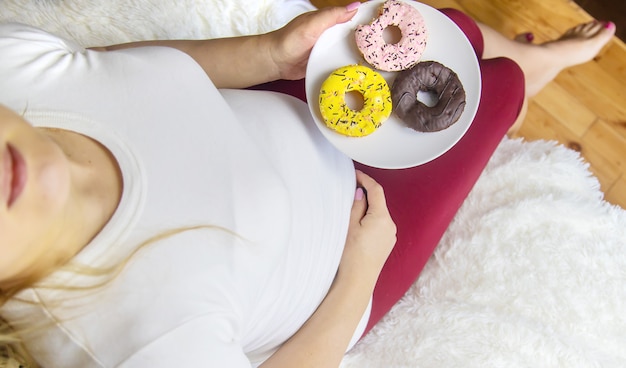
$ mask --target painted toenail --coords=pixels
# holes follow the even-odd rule
[[[611,29],[615,27],[615,24],[613,22],[609,21],[604,23],[606,24],[604,25],[606,29]]]
[[[529,32],[530,33],[526,33],[525,36],[527,40],[527,41],[532,42],[534,39],[534,34]]]

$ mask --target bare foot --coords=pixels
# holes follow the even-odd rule
[[[563,57],[568,58],[567,63],[573,65],[580,64],[592,60],[613,36],[616,30],[615,25],[611,22],[604,22],[592,21],[592,22],[581,24],[570,29],[566,32],[558,40],[547,42],[542,45],[549,48]]]
[[[580,24],[568,30],[558,39],[534,46],[536,52],[530,52],[526,55],[531,57],[530,61],[525,58],[522,68],[525,72],[527,83],[527,96],[534,96],[561,71],[566,68],[587,62],[593,59],[610,40],[615,32],[615,25],[611,22],[604,22],[592,21],[592,22]]]
[[[503,56],[512,59],[520,66],[524,73],[526,82],[526,96],[531,97],[537,94],[542,88],[556,77],[563,69],[592,60],[614,35],[616,26],[611,22],[592,21],[580,24],[568,30],[558,39],[540,44],[531,43],[534,37],[530,32],[519,34],[513,39],[507,38],[485,24],[478,23],[482,33],[485,47],[482,55],[485,59]]]

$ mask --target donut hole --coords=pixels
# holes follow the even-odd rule
[[[399,27],[398,27],[394,25],[389,25],[384,29],[382,34],[384,42],[387,44],[391,44],[394,45],[398,43],[402,38],[402,33]]]
[[[344,97],[346,104],[351,110],[358,111],[362,110],[364,106],[364,98],[363,94],[358,91],[354,90],[346,92]]]
[[[436,105],[439,101],[438,95],[433,91],[418,91],[416,97],[417,101],[420,102],[429,107],[432,107]]]

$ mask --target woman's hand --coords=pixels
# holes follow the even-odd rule
[[[356,172],[357,188],[351,213],[350,222],[346,243],[339,269],[340,274],[348,273],[359,277],[370,276],[375,282],[396,241],[396,227],[390,215],[387,207],[383,188],[369,176],[358,170]]]
[[[355,2],[345,7],[331,7],[303,14],[297,17],[282,28],[266,35],[271,37],[270,48],[270,55],[276,66],[279,79],[297,80],[305,76],[307,63],[311,50],[323,32],[334,25],[346,22],[354,16],[358,8],[359,2]]]

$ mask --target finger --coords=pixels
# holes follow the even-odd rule
[[[352,207],[350,217],[350,222],[353,224],[358,224],[365,215],[367,210],[367,200],[363,188],[359,186],[355,191],[355,196]]]
[[[372,178],[366,174],[361,171],[356,170],[357,183],[362,186],[367,194],[367,198],[368,208],[367,212],[370,213],[388,215],[389,213],[386,202],[384,191],[382,186]]]
[[[317,11],[306,13],[302,15],[303,19],[306,23],[307,32],[306,33],[316,39],[326,30],[331,27],[338,24],[344,23],[350,20],[356,13],[359,3],[353,3],[357,5],[352,4],[345,7],[329,7],[321,9]]]
[[[346,22],[353,18],[357,11],[360,4],[360,2],[356,2],[344,7],[328,7],[321,9],[314,13],[316,20],[320,26],[324,26],[327,28],[334,25]]]

